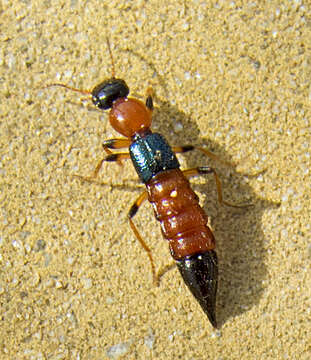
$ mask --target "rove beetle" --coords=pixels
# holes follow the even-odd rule
[[[212,325],[217,328],[215,308],[218,279],[218,262],[215,250],[215,240],[212,232],[208,225],[208,217],[200,206],[198,197],[190,187],[189,178],[198,175],[213,174],[215,179],[219,202],[229,206],[242,207],[249,205],[233,205],[223,200],[221,183],[217,174],[213,168],[205,166],[182,171],[175,153],[183,153],[196,149],[204,153],[211,158],[218,159],[215,155],[203,148],[190,145],[178,147],[171,147],[162,135],[151,131],[152,113],[153,107],[152,92],[150,88],[145,104],[137,99],[129,97],[129,88],[124,80],[115,77],[114,63],[108,37],[107,44],[112,64],[112,77],[96,86],[92,91],[76,89],[61,83],[50,84],[45,87],[59,86],[73,91],[90,96],[94,105],[100,109],[109,110],[109,120],[112,127],[126,138],[110,139],[103,141],[103,148],[108,154],[96,167],[91,177],[96,177],[104,161],[112,162],[116,161],[120,164],[122,159],[131,159],[135,169],[140,179],[146,186],[146,190],[139,196],[130,209],[128,215],[129,223],[136,237],[147,253],[150,260],[154,282],[158,284],[158,277],[156,273],[151,251],[141,236],[132,219],[137,212],[141,204],[147,199],[152,204],[156,218],[160,223],[163,236],[169,243],[170,252],[186,284],[203,309]],[[110,150],[128,148],[128,152],[114,153]]]

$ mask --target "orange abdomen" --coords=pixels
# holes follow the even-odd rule
[[[208,219],[205,213],[199,204],[198,197],[191,188],[188,180],[179,169],[174,169],[158,173],[146,184],[148,193],[148,199],[153,206],[156,218],[160,221],[163,235],[169,242],[170,250],[173,258],[176,260],[198,253],[202,253],[215,248],[215,239],[210,229],[207,224]]]

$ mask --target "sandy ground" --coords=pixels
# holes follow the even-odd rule
[[[135,1],[70,1],[1,1],[0,89],[1,93],[0,152],[1,213],[0,226],[0,359],[6,359],[244,359],[311,359],[310,206],[311,6],[302,1],[233,2]],[[90,89],[112,73],[105,39],[110,38],[118,77],[125,78],[134,95],[143,98],[148,86],[153,86],[156,94],[153,129],[165,135],[171,144],[192,144],[205,146],[232,165],[225,166],[196,152],[180,156],[183,169],[208,164],[218,169],[223,185],[225,199],[237,203],[253,203],[253,207],[242,210],[232,209],[218,204],[213,178],[194,178],[193,186],[210,218],[210,222],[216,237],[220,271],[217,311],[220,330],[213,330],[199,306],[189,293],[175,267],[165,273],[159,286],[154,288],[148,258],[135,239],[126,221],[127,210],[142,190],[131,164],[105,164],[95,183],[82,181],[72,175],[89,175],[103,155],[101,143],[105,139],[117,136],[108,123],[107,114],[97,111],[82,95],[59,88],[42,89],[47,83],[60,82],[84,89]],[[150,207],[147,203],[141,209],[135,221],[152,250],[159,272],[172,262]]]

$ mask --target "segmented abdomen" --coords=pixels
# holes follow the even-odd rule
[[[197,196],[191,188],[188,180],[179,169],[174,169],[161,172],[156,175],[146,183],[148,194],[148,198],[153,206],[157,220],[160,220],[163,236],[168,240],[172,257],[176,260],[198,253],[202,253],[215,248],[215,240],[213,235],[207,224],[208,219],[205,213],[199,204]]]

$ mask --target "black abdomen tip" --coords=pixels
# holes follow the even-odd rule
[[[196,254],[176,261],[179,270],[186,284],[207,315],[212,325],[216,328],[217,326],[215,311],[216,305],[216,296],[218,280],[218,264],[216,252],[212,250],[204,253]]]

